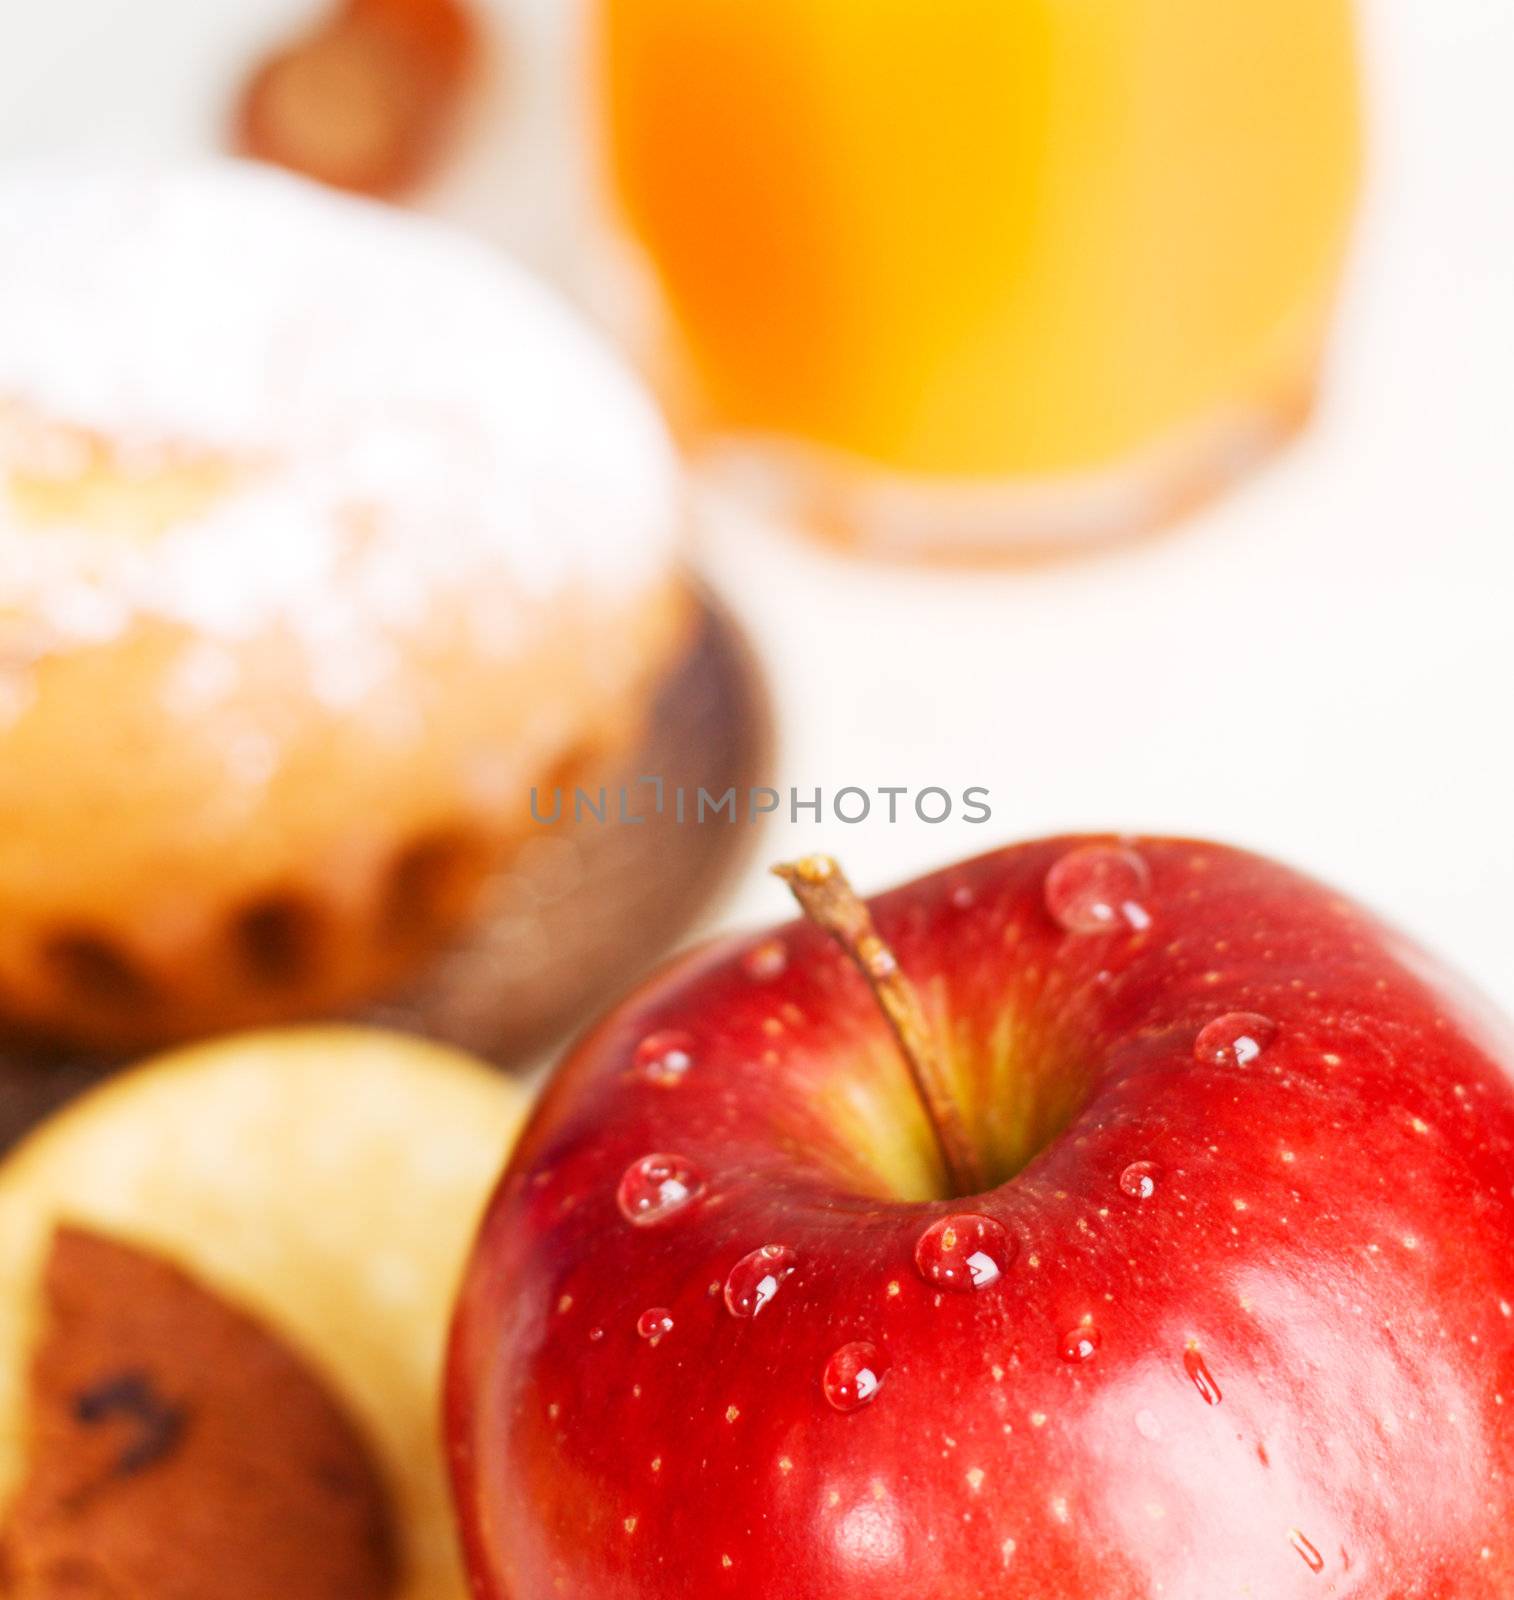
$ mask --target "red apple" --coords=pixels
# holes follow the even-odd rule
[[[823,928],[802,922],[690,955],[619,1008],[573,1052],[548,1090],[488,1213],[459,1305],[447,1388],[455,1488],[480,1600],[1156,1600],[1496,1600],[1514,1595],[1514,1098],[1509,1047],[1420,952],[1336,893],[1258,857],[1194,841],[1058,839],[1006,849],[887,893],[853,915],[818,913],[871,971],[884,1006]],[[908,1071],[912,994],[923,1009]]]

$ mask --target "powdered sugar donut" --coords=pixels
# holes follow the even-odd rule
[[[684,606],[675,553],[681,507],[678,471],[661,423],[633,379],[561,303],[489,249],[427,223],[251,166],[222,162],[172,172],[0,166],[0,1015],[51,1035],[130,1044],[347,1004],[375,992],[456,922],[478,880],[529,827],[528,791],[568,765],[590,764],[629,738],[680,638]]]

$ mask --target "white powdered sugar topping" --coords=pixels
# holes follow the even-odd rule
[[[507,648],[513,609],[575,586],[628,598],[668,573],[679,516],[679,474],[664,427],[634,378],[553,294],[485,246],[422,220],[238,162],[216,162],[164,172],[0,166],[0,632],[22,620],[58,644],[108,638],[147,614],[228,639],[283,626],[315,650],[350,655],[362,637],[419,624],[439,590],[478,604],[496,643]],[[123,534],[80,512],[26,516],[17,484],[76,480],[96,452],[117,476],[149,482],[183,468],[197,485],[146,533]]]

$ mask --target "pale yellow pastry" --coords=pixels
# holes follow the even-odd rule
[[[34,1460],[32,1362],[45,1329],[44,1273],[59,1229],[79,1229],[157,1256],[259,1321],[310,1367],[370,1445],[387,1497],[399,1575],[398,1600],[465,1600],[467,1588],[456,1547],[440,1438],[439,1374],[456,1282],[484,1202],[515,1136],[527,1097],[519,1086],[451,1050],[372,1030],[318,1028],[252,1035],[185,1050],[118,1077],[54,1117],[0,1164],[0,1531]],[[172,1395],[178,1376],[170,1362],[165,1372],[129,1374]],[[214,1503],[168,1509],[200,1519],[217,1513]]]

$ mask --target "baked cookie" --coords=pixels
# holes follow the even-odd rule
[[[32,1600],[229,1600],[238,1595],[313,1600],[467,1600],[440,1442],[440,1374],[455,1287],[483,1206],[528,1106],[520,1084],[452,1050],[374,1030],[320,1026],[246,1035],[181,1050],[116,1076],[43,1124],[0,1163],[0,1593]]]

